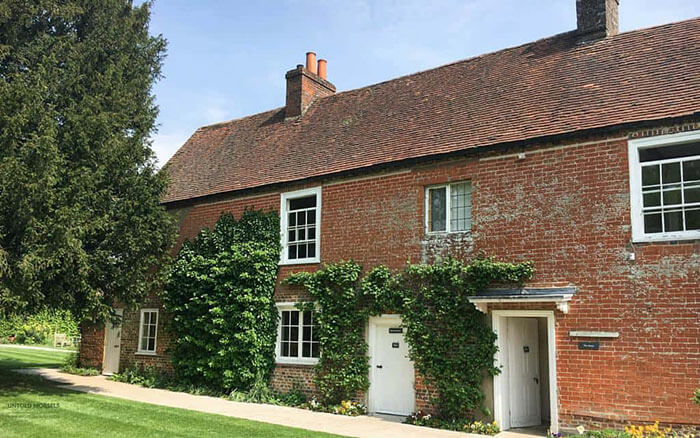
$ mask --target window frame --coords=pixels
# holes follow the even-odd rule
[[[158,331],[159,313],[159,309],[155,308],[145,308],[140,310],[139,327],[139,334],[137,342],[137,350],[135,354],[142,355],[157,355],[157,339]],[[154,312],[156,316],[155,330],[154,337],[154,350],[144,350],[141,348],[142,342],[143,328],[144,314],[148,312]]]
[[[700,230],[678,231],[655,233],[644,233],[644,215],[641,173],[642,164],[639,159],[639,151],[644,149],[668,146],[674,146],[692,142],[700,141],[700,131],[686,132],[628,140],[630,206],[632,238],[633,242],[658,242],[678,240],[693,240],[700,239]],[[645,165],[666,162],[676,162],[678,158],[644,162]]]
[[[296,307],[296,303],[288,302],[276,304],[278,312],[277,337],[275,349],[276,363],[279,364],[304,365],[314,365],[318,363],[319,358],[290,357],[281,356],[282,324],[282,311],[300,311],[299,320],[301,323],[302,319],[301,311]],[[303,330],[300,330],[299,335],[300,336],[298,353],[301,354],[301,345],[303,341]],[[321,353],[319,344],[319,357]]]
[[[471,180],[460,180],[462,181],[457,181],[440,184],[430,185],[425,187],[424,198],[424,208],[425,212],[424,217],[424,227],[426,235],[457,234],[464,234],[471,233],[473,223],[471,213],[470,215],[469,228],[465,230],[451,230],[451,211],[452,185],[467,184],[469,185],[470,205],[470,212],[473,205],[473,186]],[[445,230],[439,231],[430,231],[430,190],[441,188],[446,188],[446,198],[445,202],[446,214],[446,221]]]
[[[282,193],[280,199],[280,231],[282,251],[280,257],[280,265],[290,265],[301,264],[320,263],[321,239],[321,221],[322,199],[322,187],[317,187]],[[287,236],[288,214],[287,206],[289,200],[307,197],[312,195],[316,195],[316,225],[315,227],[316,231],[315,235],[316,249],[314,257],[308,257],[301,259],[288,259]]]

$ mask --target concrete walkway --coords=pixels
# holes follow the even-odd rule
[[[125,399],[159,405],[192,410],[293,427],[353,437],[368,438],[391,438],[395,437],[408,438],[485,438],[478,435],[420,427],[388,421],[368,416],[352,417],[323,413],[288,407],[258,404],[234,402],[219,398],[149,388],[108,380],[103,376],[88,377],[66,374],[54,369],[38,368],[15,370],[24,374],[38,375],[48,380],[57,382],[60,387],[71,390]]]

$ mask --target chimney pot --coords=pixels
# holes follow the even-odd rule
[[[619,16],[618,12],[619,6],[619,0],[576,0],[577,24],[577,32],[586,40],[593,40],[619,34]]]
[[[320,60],[316,64],[316,55],[312,52],[308,52],[306,56],[306,67],[298,64],[296,69],[291,70],[286,73],[286,95],[285,118],[293,118],[302,116],[311,105],[320,98],[334,94],[336,90],[335,86],[326,80],[326,60]],[[320,71],[317,75],[317,66]]]
[[[306,69],[310,72],[315,74],[317,73],[317,69],[316,56],[315,52],[307,52],[306,55]]]
[[[318,62],[318,74],[323,80],[327,80],[327,61],[324,59],[319,59]]]

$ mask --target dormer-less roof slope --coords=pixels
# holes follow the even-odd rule
[[[285,120],[284,108],[198,129],[166,165],[172,182],[164,199],[165,203],[370,167],[398,161],[486,146],[629,123],[700,114],[700,18],[626,33],[585,44],[579,43],[575,31],[366,87],[320,98],[301,118]]]

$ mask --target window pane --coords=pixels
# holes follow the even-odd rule
[[[684,198],[685,196],[684,202],[687,204],[691,203],[700,202],[700,185],[692,186],[685,188],[684,193]]]
[[[313,343],[312,346],[312,357],[314,358],[318,358],[319,356],[319,344],[317,343]]]
[[[289,311],[282,311],[282,324],[285,325],[289,325],[289,321],[290,313]]]
[[[700,230],[700,209],[694,209],[692,210],[686,210],[685,212],[686,226],[686,230]]]
[[[644,233],[655,233],[662,232],[661,215],[660,213],[655,213],[651,214],[644,214]]]
[[[700,150],[700,143],[697,142],[688,144],[669,146],[664,146],[653,148],[641,149],[639,152],[640,162],[661,160],[664,159],[677,158],[698,155],[698,150]]]
[[[155,351],[155,338],[149,338],[148,342],[148,346],[147,350],[150,351]]]
[[[288,242],[295,242],[296,240],[296,233],[294,230],[290,230],[288,234]]]
[[[289,226],[296,226],[296,213],[290,213],[289,212],[288,217]]]
[[[311,327],[309,326],[305,327],[303,327],[303,331],[302,336],[303,334],[302,340],[305,341],[311,341]]]
[[[663,196],[664,205],[674,205],[681,204],[681,192],[679,188],[674,190],[670,190],[664,191]]]
[[[310,257],[315,257],[315,244],[313,243],[309,243],[308,246],[308,252],[307,256]]]
[[[307,232],[308,232],[308,239],[315,239],[315,228],[309,228]]]
[[[644,207],[651,207],[660,206],[661,198],[659,190],[654,192],[643,193],[643,199]]]
[[[664,212],[664,231],[668,232],[673,231],[683,231],[683,216],[681,211],[675,211],[671,212]]]
[[[289,245],[288,248],[288,259],[296,259],[297,257],[297,249],[296,245]]]
[[[296,210],[309,208],[316,207],[316,195],[311,195],[306,197],[293,199],[289,200],[289,210]]]
[[[298,344],[296,343],[291,343],[290,345],[289,352],[289,356],[292,357],[298,357]]]
[[[662,165],[662,182],[665,184],[680,182],[680,165],[679,161],[674,163],[666,163]]]
[[[299,324],[299,311],[295,310],[296,311],[290,311],[290,324],[293,325],[298,326]]]
[[[297,215],[297,224],[298,226],[305,225],[306,223],[306,212],[298,212]]]
[[[309,311],[304,311],[303,314],[303,325],[311,325],[311,312]]]
[[[307,224],[315,224],[316,222],[316,217],[315,219],[316,212],[315,210],[311,210],[307,212]]]
[[[454,184],[450,186],[451,206],[450,231],[465,231],[469,229],[471,224],[471,187],[470,183],[462,183],[458,184]]]
[[[684,181],[688,182],[693,181],[700,181],[700,160],[693,160],[691,161],[687,161],[683,163],[683,171]],[[698,146],[698,147],[700,151],[700,146]]]
[[[303,244],[298,247],[298,249],[297,258],[302,259],[307,257],[307,246],[304,244]]]
[[[290,329],[290,340],[291,342],[298,341],[299,339],[299,330],[298,326],[291,326]]]
[[[652,165],[648,166],[642,166],[642,183],[644,186],[653,185],[658,185],[660,182],[660,176],[659,172],[660,166],[658,165]]]
[[[311,356],[311,344],[306,342],[302,344],[302,357],[303,357],[307,358]]]
[[[430,231],[446,231],[446,187],[442,188],[434,189],[429,189],[429,216],[430,214],[429,223],[429,227]]]
[[[281,346],[281,355],[284,357],[288,357],[289,355],[289,343],[287,342],[283,342]]]
[[[148,336],[153,337],[157,336],[156,335],[156,325],[151,325],[150,328]]]
[[[141,350],[147,350],[147,338],[143,337],[141,340],[140,347]]]
[[[299,240],[306,240],[306,230],[304,229],[300,229],[297,231],[298,239]]]

